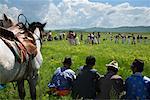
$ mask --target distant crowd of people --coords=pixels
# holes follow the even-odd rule
[[[107,33],[93,32],[86,34],[86,35],[81,32],[78,34],[76,32],[70,31],[66,33],[67,32],[59,32],[59,34],[55,34],[55,36],[53,36],[51,31],[50,30],[47,34],[47,35],[44,36],[44,40],[50,41],[55,40],[61,40],[65,39],[68,40],[69,44],[73,45],[77,45],[80,44],[80,41],[84,41],[85,44],[100,44],[102,40],[103,41],[107,41],[105,40],[114,41],[115,44],[116,42],[116,44],[120,42],[120,43],[124,44],[127,43],[125,44],[129,44],[144,43],[142,42],[147,43],[148,41],[148,37],[138,33],[136,34],[122,33],[114,34],[110,32]],[[88,37],[86,38],[84,37]]]
[[[57,69],[54,73],[54,74],[51,80],[48,85],[49,89],[48,93],[50,94],[48,95],[54,95],[59,97],[64,96],[71,94],[72,99],[132,99],[139,100],[150,99],[150,78],[147,77],[142,75],[142,73],[144,69],[144,63],[143,61],[139,59],[135,59],[131,64],[130,68],[131,68],[133,74],[127,78],[124,82],[121,76],[116,73],[120,70],[119,69],[118,62],[114,60],[112,61],[108,64],[106,64],[107,70],[106,74],[101,76],[97,70],[93,68],[96,62],[96,60],[94,56],[87,56],[86,58],[85,65],[81,66],[76,73],[71,69],[72,61],[70,57],[65,57],[64,61],[63,62],[63,66],[58,68]]]

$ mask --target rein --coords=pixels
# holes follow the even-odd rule
[[[29,23],[26,16],[24,14],[20,14],[18,17],[18,23],[22,23],[25,27],[27,27],[27,23],[29,26]],[[25,20],[25,23],[23,23],[20,21],[20,16],[23,16]]]

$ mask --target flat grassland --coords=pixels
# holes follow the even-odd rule
[[[65,56],[69,56],[71,57],[73,61],[73,65],[70,67],[75,71],[81,66],[85,64],[85,59],[88,55],[92,55],[96,57],[96,64],[93,68],[97,69],[100,74],[105,74],[106,70],[105,64],[109,63],[111,60],[115,60],[119,62],[119,66],[120,68],[118,74],[122,76],[124,80],[130,75],[132,74],[130,69],[130,65],[135,58],[138,58],[144,60],[145,66],[144,70],[143,75],[150,77],[150,41],[149,39],[147,43],[138,43],[134,45],[125,43],[126,44],[122,44],[120,40],[119,42],[121,43],[115,45],[114,41],[106,40],[108,41],[102,41],[102,39],[100,44],[90,45],[92,44],[85,44],[83,40],[80,45],[78,45],[74,46],[69,44],[67,40],[57,40],[59,41],[54,41],[44,42],[42,46],[42,53],[44,61],[39,71],[39,78],[37,86],[37,99],[41,100],[45,100],[50,99],[50,100],[57,99],[56,97],[49,96],[45,93],[48,89],[47,85],[51,78],[56,68],[62,66],[62,62]],[[14,89],[12,84],[8,83],[6,88],[5,89],[0,91],[0,99],[10,99],[10,100],[19,98],[18,95],[17,89],[18,88]],[[27,100],[30,99],[29,88],[26,81],[25,90],[26,88],[26,95],[25,99]],[[72,99],[70,98],[72,97],[68,96],[66,97],[61,98],[63,99]],[[84,83],[87,84],[89,83]]]

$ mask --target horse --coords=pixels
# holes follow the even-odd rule
[[[39,69],[41,65],[43,60],[41,52],[40,52],[42,41],[41,35],[44,30],[44,25],[45,27],[46,23],[42,24],[39,22],[32,22],[29,26],[28,28],[21,28],[19,24],[14,26],[12,26],[6,30],[1,32],[9,31],[6,33],[11,33],[15,32],[12,30],[20,30],[18,36],[18,33],[14,33],[15,37],[21,37],[20,41],[19,38],[13,40],[15,40],[15,41],[3,38],[4,37],[0,36],[0,84],[5,84],[9,82],[17,82],[18,87],[18,91],[20,99],[24,99],[25,97],[24,81],[27,80],[29,84],[31,99],[36,99],[36,84],[38,77],[38,69]],[[17,56],[15,55],[20,55],[20,53],[24,54],[23,52],[24,50],[25,49],[26,55],[21,55],[24,56],[25,60],[24,59],[18,60]],[[25,48],[24,49],[23,48],[20,52],[19,50],[19,46],[20,45]],[[29,47],[34,47],[34,51],[33,48],[27,48]],[[37,52],[34,55],[33,51]],[[30,43],[27,45],[26,45],[27,43],[28,42]],[[11,48],[9,47],[11,44]],[[24,42],[19,42],[22,41]],[[28,41],[26,42],[24,41]],[[24,47],[28,47],[26,48]],[[4,53],[5,52],[7,53]],[[29,45],[30,44],[30,46]]]

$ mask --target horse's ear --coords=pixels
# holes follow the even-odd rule
[[[11,19],[8,19],[8,21],[12,24],[13,23]]]
[[[3,13],[4,20],[7,21],[8,19],[6,15],[4,14]]]
[[[27,23],[28,28],[30,31],[31,27],[31,24],[29,23]]]
[[[45,24],[42,24],[43,29],[47,23],[43,23]]]

